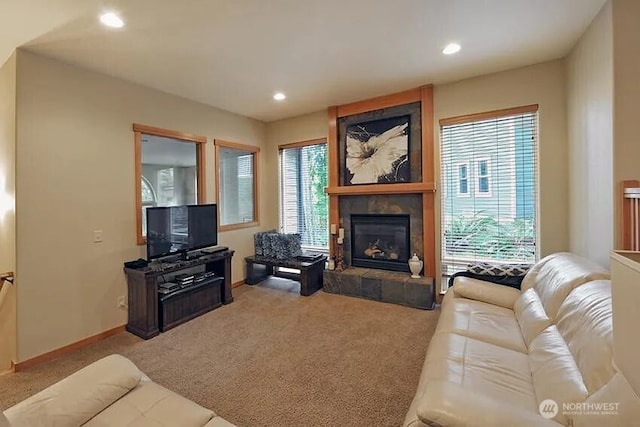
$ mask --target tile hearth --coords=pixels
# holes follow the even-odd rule
[[[364,298],[379,301],[403,305],[411,307],[430,310],[434,308],[434,279],[429,277],[411,278],[409,273],[357,267],[349,267],[342,271],[324,270],[323,289],[326,292]]]

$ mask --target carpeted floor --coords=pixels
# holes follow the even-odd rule
[[[4,409],[42,389],[95,360],[112,353],[124,354],[156,382],[214,411],[239,426],[400,426],[416,389],[427,346],[437,322],[439,311],[426,311],[319,292],[310,297],[300,297],[293,282],[275,279],[264,286],[243,286],[234,290],[235,302],[215,310],[147,341],[124,332],[74,353],[22,372],[0,376],[0,408]]]

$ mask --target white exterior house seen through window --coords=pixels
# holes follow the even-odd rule
[[[467,196],[469,191],[468,188],[468,163],[462,163],[457,165],[458,175],[458,194],[462,196]]]
[[[490,161],[487,157],[486,159],[476,160],[476,176],[477,178],[476,195],[479,196],[491,197],[490,180]]]
[[[538,205],[537,157],[538,145],[537,105],[507,110],[442,120],[440,137],[442,174],[441,211],[442,224],[441,241],[443,274],[449,275],[465,268],[469,262],[531,263],[537,261],[537,219]]]

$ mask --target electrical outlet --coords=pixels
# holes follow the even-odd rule
[[[96,230],[92,233],[94,233],[94,237],[93,242],[95,243],[99,243],[103,241],[102,232],[102,230]]]
[[[123,309],[127,308],[126,300],[125,296],[119,296],[118,298],[117,307]]]

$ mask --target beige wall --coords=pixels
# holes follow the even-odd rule
[[[640,75],[640,55],[638,51],[640,47],[640,31],[638,27],[640,20],[640,2],[636,0],[612,0],[613,40],[614,112],[613,130],[614,138],[613,159],[614,183],[616,190],[622,180],[640,180],[640,137],[638,131],[638,123],[640,111],[640,85],[638,79]],[[616,248],[620,247],[619,217],[618,212],[619,192],[615,191],[615,196],[617,201],[614,216],[616,226],[614,230]]]
[[[462,115],[539,103],[540,139],[539,155],[540,171],[540,251],[542,255],[569,249],[568,214],[568,155],[566,122],[565,67],[563,59],[443,85],[435,86],[434,93],[435,139],[439,142],[439,119]],[[277,145],[284,143],[326,136],[328,124],[326,110],[316,113],[267,124],[270,159],[277,171]],[[278,206],[274,204],[272,216],[277,224]],[[271,186],[277,187],[277,177],[274,173]],[[439,198],[436,215],[439,220]],[[440,154],[436,148],[436,164]],[[436,172],[439,187],[439,167]],[[437,254],[441,253],[437,239]]]
[[[591,259],[606,267],[609,263],[609,252],[613,247],[614,231],[613,209],[614,203],[613,161],[613,53],[611,3],[607,3],[574,48],[567,60],[567,84],[569,159],[570,229],[570,247],[571,251]]]
[[[277,229],[279,225],[279,190],[279,178],[278,145],[321,138],[326,138],[328,130],[328,116],[326,110],[316,112],[296,117],[272,122],[266,124],[267,148],[265,151],[265,164],[270,173],[266,178],[265,186],[273,191],[269,192],[271,201],[269,213],[267,211],[265,226],[267,225],[271,228]]]
[[[539,249],[541,256],[569,249],[568,218],[568,192],[565,81],[564,61],[559,60],[465,80],[449,84],[434,86],[434,113],[436,150],[435,157],[438,165],[439,153],[439,119],[539,103],[539,234]],[[436,198],[437,222],[435,229],[439,230],[439,198]],[[436,164],[436,176],[437,188],[440,188],[440,170]],[[436,252],[440,254],[440,242],[436,239]]]
[[[126,294],[126,284],[122,269],[123,261],[145,256],[144,248],[135,244],[134,155],[132,122],[207,136],[207,202],[213,202],[215,197],[214,151],[212,139],[216,138],[265,147],[265,125],[261,122],[58,62],[23,51],[18,51],[17,133],[17,254],[20,283],[18,289],[18,360],[22,361],[126,323],[126,312],[117,308],[117,297]],[[233,262],[233,282],[244,279],[242,258],[253,253],[253,235],[260,227],[220,233],[219,243],[236,250]],[[270,209],[265,186],[261,186],[261,217]],[[94,229],[103,231],[103,243],[92,243]],[[260,166],[260,183],[270,172]]]
[[[15,249],[15,218],[14,207],[15,185],[15,150],[16,120],[15,116],[16,82],[16,56],[14,52],[0,69],[0,272],[15,271],[16,256]],[[5,284],[0,292],[0,373],[11,367],[11,361],[15,359],[16,333],[16,313],[15,286]]]

